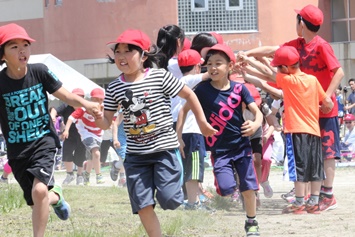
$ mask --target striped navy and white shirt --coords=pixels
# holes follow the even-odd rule
[[[118,106],[122,107],[124,118],[124,129],[127,136],[127,153],[131,153],[140,154],[157,152],[177,148],[179,145],[175,131],[173,129],[173,121],[171,113],[171,103],[170,98],[175,96],[183,89],[184,84],[176,78],[169,72],[163,69],[156,69],[150,68],[146,73],[142,80],[134,82],[125,82],[124,77],[121,75],[115,80],[110,83],[107,88],[104,103],[105,110],[116,111]]]

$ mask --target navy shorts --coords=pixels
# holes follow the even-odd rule
[[[185,158],[182,158],[182,162],[184,171],[184,182],[192,180],[196,180],[203,183],[204,173],[204,158],[206,153],[204,137],[200,134],[194,133],[185,133],[187,134],[182,134],[182,138],[185,144],[184,150]]]
[[[334,117],[330,118],[320,118],[319,121],[320,128],[321,132],[322,144],[322,154],[324,159],[340,159],[340,135],[339,128],[338,117]]]
[[[303,182],[316,181],[320,181],[324,180],[325,176],[324,171],[322,153],[321,138],[317,136],[309,134],[301,133],[296,133],[292,134],[288,133],[290,134],[285,134],[286,138],[286,151],[288,162],[288,170],[289,180],[294,182],[296,181]]]
[[[239,189],[241,192],[251,190],[258,190],[259,185],[257,179],[252,156],[250,153],[232,151],[222,155],[217,156],[211,154],[211,161],[212,159],[214,169],[213,170],[215,177],[215,184],[217,193],[222,196],[226,196],[230,195],[234,192],[237,185],[234,174],[234,168],[236,171],[238,176],[239,182]]]
[[[27,159],[9,159],[8,162],[11,168],[12,168],[13,174],[23,191],[24,195],[27,205],[31,206],[34,204],[32,198],[32,189],[34,181],[34,178],[36,178],[48,186],[49,191],[54,185],[55,158],[57,150],[56,147],[52,149],[42,150],[34,153],[32,156]]]
[[[155,196],[162,209],[166,210],[167,209],[173,210],[180,206],[183,202],[183,194],[182,189],[183,173],[181,161],[181,156],[178,149],[164,151],[148,154],[126,154],[126,158],[124,161],[124,165],[126,176],[127,186],[131,204],[132,211],[135,215],[140,210],[151,205],[155,206],[156,203],[154,198]]]

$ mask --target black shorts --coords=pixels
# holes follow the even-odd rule
[[[196,180],[203,183],[204,173],[204,158],[206,153],[204,137],[200,134],[194,133],[189,133],[185,134],[182,134],[182,138],[185,144],[184,151],[186,157],[182,159],[184,174],[184,182],[192,180]]]
[[[262,154],[262,138],[260,137],[256,137],[258,138],[254,138],[250,140],[251,145],[253,154],[255,153],[259,153]]]
[[[27,205],[31,206],[34,204],[32,198],[32,189],[34,181],[34,178],[36,178],[48,186],[49,191],[54,185],[55,155],[56,157],[57,148],[42,150],[34,153],[32,156],[27,159],[10,159],[8,162],[12,169],[15,178],[21,187],[24,193],[24,197],[26,201]]]
[[[313,181],[321,181],[325,179],[324,169],[323,164],[324,161],[322,155],[322,142],[320,137],[314,135],[301,133],[296,133],[292,134],[288,133],[290,134],[285,134],[286,138],[286,151],[288,162],[288,173],[290,181],[308,182]]]
[[[62,157],[62,161],[67,162],[74,162],[75,165],[79,167],[83,167],[83,163],[86,159],[86,149],[83,143],[82,142],[80,137],[76,137],[70,138],[70,135],[69,138],[64,141],[63,144]]]

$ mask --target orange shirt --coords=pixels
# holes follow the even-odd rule
[[[303,73],[295,75],[293,74],[287,74],[277,73],[276,78],[277,86],[283,90],[285,111],[284,112],[284,133],[306,133],[320,136],[319,119],[319,102],[323,101],[326,95],[321,85],[318,81],[316,77]]]

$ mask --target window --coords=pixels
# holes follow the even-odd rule
[[[226,6],[226,10],[239,10],[243,9],[243,0],[225,0],[226,4],[225,2]]]
[[[355,41],[355,2],[352,0],[332,0],[332,34],[333,42],[344,42]]]
[[[257,0],[218,0],[220,1],[212,0],[178,0],[178,23],[181,28],[184,29],[186,34],[195,34],[201,32],[237,33],[254,32],[258,31],[257,7]],[[196,10],[194,3],[202,4],[200,7],[207,10]]]
[[[208,11],[208,0],[191,0],[191,10],[194,11]]]

